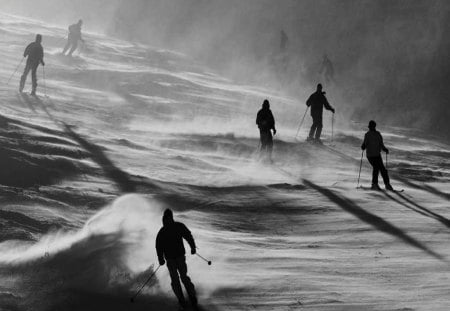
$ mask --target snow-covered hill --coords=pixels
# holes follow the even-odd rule
[[[161,225],[162,210],[167,207],[174,209],[175,216],[192,228],[200,254],[214,261],[211,267],[195,256],[187,256],[190,273],[200,295],[200,302],[204,310],[447,310],[450,303],[450,199],[450,146],[411,129],[379,127],[391,152],[389,162],[394,187],[406,189],[402,194],[356,190],[356,184],[361,154],[359,148],[366,124],[345,125],[345,116],[340,115],[332,146],[319,147],[294,140],[298,122],[304,111],[303,99],[286,98],[269,89],[240,85],[209,70],[185,55],[89,33],[85,34],[86,44],[72,59],[59,55],[66,33],[64,29],[20,17],[2,14],[0,24],[1,45],[0,128],[0,310],[173,310],[176,306],[165,267],[159,270],[156,278],[133,305],[128,300],[156,266],[154,238]],[[21,59],[24,47],[33,40],[36,33],[42,33],[45,52],[45,80],[40,66],[38,98],[18,93],[18,81],[24,63],[10,83],[6,83]],[[274,165],[268,166],[257,161],[258,133],[254,123],[256,113],[265,97],[271,101],[279,132],[275,142]],[[369,165],[364,161],[361,184],[370,184]],[[325,138],[330,145],[329,121],[325,123]],[[308,118],[300,133],[303,138],[310,123]]]

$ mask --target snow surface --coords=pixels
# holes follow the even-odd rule
[[[333,147],[318,147],[294,140],[298,122],[305,109],[302,99],[286,98],[272,90],[234,83],[180,53],[130,43],[92,33],[85,34],[86,44],[72,59],[58,54],[64,43],[65,29],[32,20],[1,13],[0,122],[0,196],[0,310],[174,310],[176,305],[166,268],[161,269],[133,305],[128,301],[155,267],[154,238],[161,225],[162,209],[169,207],[193,232],[201,255],[214,261],[211,267],[195,256],[188,255],[189,272],[198,290],[203,310],[448,310],[450,303],[450,188],[450,147],[437,139],[409,129],[380,128],[391,151],[389,162],[394,187],[405,189],[403,194],[357,190],[356,185],[361,153],[359,146],[366,127],[360,124],[345,126],[345,116],[338,115]],[[42,32],[45,51],[45,88],[40,66],[38,99],[17,92],[22,65],[10,83],[6,83],[20,60],[24,47],[34,39],[35,32]],[[258,133],[254,123],[256,114],[264,98],[269,98],[278,126],[274,152],[275,165],[267,166],[257,161]],[[370,185],[370,169],[365,160],[360,184]],[[302,141],[311,122],[308,117],[300,133]],[[330,122],[325,122],[325,140],[330,140]]]

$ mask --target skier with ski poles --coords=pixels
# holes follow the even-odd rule
[[[381,133],[376,130],[376,122],[372,120],[368,124],[369,131],[365,135],[363,143],[361,147],[362,150],[366,150],[366,155],[369,162],[373,166],[372,181],[372,190],[381,190],[378,184],[378,176],[380,171],[385,185],[386,190],[394,190],[390,184],[390,181],[387,170],[384,165],[382,160],[381,153],[382,149],[387,155],[390,151],[385,147]]]
[[[80,41],[84,43],[84,41],[81,36],[81,32],[82,20],[80,19],[77,23],[69,26],[68,28],[69,32],[67,42],[62,52],[64,56],[67,51],[71,46],[70,52],[69,50],[68,56],[72,56],[73,52],[77,49],[78,45],[78,41]]]
[[[306,102],[306,105],[311,108],[311,114],[313,121],[309,134],[307,141],[315,142],[321,144],[323,143],[320,138],[323,126],[322,119],[323,112],[323,108],[331,111],[335,114],[335,109],[329,104],[327,99],[325,96],[325,92],[322,91],[322,85],[319,83],[317,86],[317,90],[310,96]]]
[[[19,89],[20,93],[23,91],[28,74],[31,69],[32,81],[32,88],[31,95],[36,95],[37,81],[37,69],[39,65],[45,66],[44,59],[43,61],[44,52],[43,48],[41,44],[42,40],[42,36],[37,33],[35,41],[29,44],[26,48],[23,54],[24,57],[28,57],[24,71],[21,77]]]
[[[180,282],[180,278],[185,287],[192,306],[196,309],[197,307],[197,300],[195,288],[187,274],[187,269],[183,239],[187,241],[191,249],[191,254],[196,255],[196,247],[194,239],[188,228],[182,223],[174,221],[172,209],[165,209],[163,216],[163,226],[158,233],[156,240],[156,247],[159,263],[162,267],[167,261],[167,266],[171,279],[171,286],[178,300],[181,310],[185,310],[187,308],[187,304],[183,294],[182,288]]]
[[[276,135],[275,122],[271,109],[270,111],[270,105],[269,100],[265,99],[260,110],[259,110],[257,114],[256,123],[260,131],[260,151],[261,155],[264,152],[265,159],[269,162],[272,162],[273,136],[271,131],[273,131],[273,135]]]

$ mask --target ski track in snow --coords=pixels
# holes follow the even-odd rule
[[[84,34],[87,43],[72,59],[57,54],[64,43],[65,29],[27,19],[1,14],[0,27],[1,43],[0,132],[1,193],[0,222],[0,310],[173,310],[176,305],[164,266],[132,306],[128,299],[155,267],[148,266],[157,261],[153,241],[161,223],[162,210],[167,207],[174,209],[177,217],[191,228],[199,246],[199,253],[213,261],[210,267],[194,256],[187,255],[190,274],[199,291],[200,301],[204,310],[447,310],[450,303],[450,189],[450,146],[424,134],[408,137],[408,130],[380,129],[391,152],[389,163],[394,187],[406,189],[401,193],[356,190],[363,128],[339,128],[332,149],[294,141],[297,118],[292,112],[302,116],[304,107],[301,102],[261,88],[237,84],[210,71],[185,55],[126,42],[93,33]],[[42,33],[45,51],[46,97],[40,66],[38,98],[16,92],[23,64],[7,86],[7,80],[17,65],[26,44],[35,39],[30,30]],[[280,134],[275,137],[274,165],[268,167],[257,161],[258,133],[254,123],[256,113],[265,97],[270,98]],[[370,165],[364,160],[361,185],[370,185]],[[308,118],[299,134],[304,137],[310,124]],[[325,141],[329,132],[325,123]]]

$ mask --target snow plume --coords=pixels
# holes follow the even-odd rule
[[[32,245],[27,245],[17,242],[7,242],[0,244],[0,272],[3,280],[14,280],[18,292],[13,295],[20,295],[27,298],[22,301],[21,309],[28,310],[33,301],[39,301],[39,307],[33,306],[34,310],[54,310],[60,307],[77,305],[89,308],[105,303],[112,304],[118,299],[126,304],[133,291],[141,284],[157,265],[151,266],[152,263],[157,263],[154,244],[156,234],[161,225],[162,208],[157,202],[135,195],[124,195],[92,217],[79,232],[56,232],[43,237],[40,241]],[[160,291],[157,277],[151,284],[151,292],[154,296]],[[164,298],[154,298],[160,303]],[[79,303],[72,302],[77,299]]]
[[[150,43],[184,51],[241,80],[252,81],[271,88],[278,88],[305,100],[319,81],[323,83],[331,101],[343,115],[352,116],[363,121],[374,119],[395,125],[412,125],[442,133],[448,133],[449,127],[447,120],[450,116],[448,83],[450,79],[448,55],[450,39],[448,32],[450,3],[444,0],[382,1],[361,1],[357,0],[335,1],[279,1],[265,0],[231,1],[181,0],[128,1],[124,0],[117,10],[111,32],[130,39],[143,40]],[[334,66],[334,81],[326,81],[319,71],[324,53],[328,55]],[[287,34],[288,40],[283,50],[281,45],[281,29]]]

